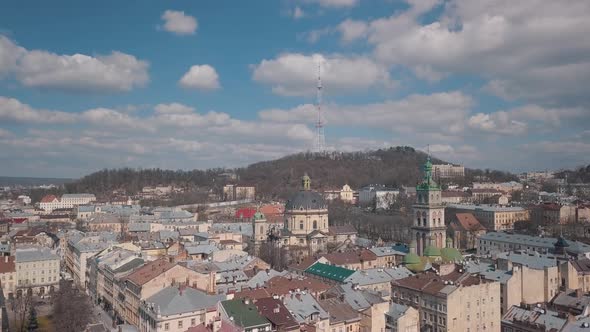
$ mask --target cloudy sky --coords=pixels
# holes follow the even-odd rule
[[[284,0],[252,1],[207,0],[149,1],[48,1],[4,0],[0,12],[0,175],[77,177],[104,167],[158,167],[176,169],[240,166],[313,148],[315,87],[318,62],[322,67],[327,146],[331,149],[349,151],[408,144],[422,150],[428,145],[435,156],[472,167],[489,167],[514,171],[574,167],[590,161],[590,0],[405,0]]]

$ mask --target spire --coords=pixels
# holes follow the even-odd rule
[[[417,189],[423,189],[421,190],[430,189],[439,189],[438,185],[437,184],[433,179],[432,174],[433,166],[431,160],[429,148],[429,144],[427,147],[427,159],[423,167],[424,175],[423,182],[419,185],[418,185]]]
[[[308,191],[311,189],[311,180],[309,176],[308,176],[306,172],[302,178],[302,189]]]

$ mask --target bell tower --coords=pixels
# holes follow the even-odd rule
[[[416,251],[418,255],[423,255],[426,248],[430,246],[440,248],[444,248],[446,244],[446,228],[444,220],[444,206],[442,205],[441,188],[432,178],[432,164],[429,155],[423,167],[424,173],[424,177],[422,181],[416,188],[416,201],[413,207],[413,224],[411,228],[413,237],[416,242]]]

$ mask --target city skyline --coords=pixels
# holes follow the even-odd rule
[[[590,82],[590,25],[585,18],[590,14],[590,4],[584,1],[564,2],[519,1],[518,6],[502,1],[435,1],[284,0],[249,3],[180,1],[175,3],[103,2],[93,7],[79,3],[58,2],[45,4],[8,0],[0,14],[0,149],[3,175],[77,177],[102,168],[145,167],[184,169],[239,166],[313,149],[315,140],[317,63],[322,63],[326,145],[332,150],[349,151],[408,145],[424,151],[428,143],[434,157],[476,168],[491,168],[514,171],[571,168],[588,163],[590,112],[585,88]]]

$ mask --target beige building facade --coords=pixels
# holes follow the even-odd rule
[[[433,176],[435,180],[448,179],[463,178],[465,170],[464,171],[464,166],[459,165],[447,164],[439,164],[437,165],[433,165]]]
[[[482,204],[478,205],[470,204],[449,204],[446,208],[447,214],[452,214],[464,212],[467,213],[472,213],[481,223],[486,229],[499,231],[506,230],[510,230],[514,228],[514,224],[519,221],[526,221],[530,220],[529,211],[521,207],[516,207],[492,205],[486,205]]]
[[[22,293],[26,292],[40,295],[53,292],[58,287],[60,276],[60,258],[47,249],[39,248],[28,248],[24,249],[17,249],[15,255],[16,279],[17,279],[16,290],[17,296]]]
[[[489,281],[467,273],[458,272],[458,266],[450,272],[441,267],[440,273],[426,272],[392,282],[392,302],[413,307],[418,310],[420,317],[420,330],[431,331],[466,332],[487,331],[500,332],[500,283]]]

